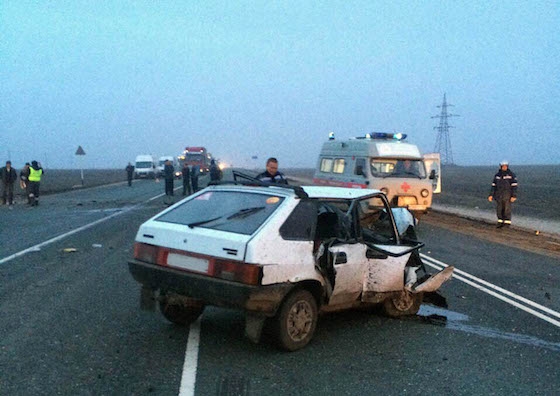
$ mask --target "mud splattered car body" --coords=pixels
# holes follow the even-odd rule
[[[210,186],[165,210],[142,224],[137,233],[133,259],[129,261],[129,271],[142,286],[141,304],[144,309],[155,309],[157,302],[163,315],[174,323],[186,325],[197,319],[206,305],[232,307],[246,311],[246,334],[254,343],[259,341],[263,326],[267,320],[281,347],[288,350],[296,350],[305,346],[313,336],[319,312],[339,310],[380,303],[387,314],[394,316],[414,314],[418,311],[424,293],[436,291],[452,274],[452,267],[431,276],[425,273],[417,250],[424,245],[415,239],[414,218],[406,209],[391,209],[383,193],[373,190],[310,186],[245,185],[236,182]]]

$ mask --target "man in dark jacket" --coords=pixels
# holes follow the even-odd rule
[[[173,196],[174,194],[174,175],[175,171],[173,166],[170,160],[166,160],[165,163],[164,170],[163,168],[163,173],[165,181],[165,194],[169,196]]]
[[[216,164],[214,159],[212,159],[209,167],[210,179],[212,181],[217,181],[221,180],[222,176],[222,173],[220,169],[217,164]]]
[[[282,173],[278,171],[278,159],[272,157],[267,160],[266,167],[266,171],[259,174],[256,178],[266,183],[288,184],[287,180]]]
[[[188,191],[188,195],[191,195],[192,191],[191,188],[191,184],[190,167],[189,169],[187,162],[183,163],[182,174],[183,191],[182,194],[183,196],[187,195],[187,191]]]
[[[500,162],[500,169],[495,175],[493,180],[490,194],[488,198],[489,202],[496,201],[497,205],[498,228],[507,227],[511,226],[511,221],[512,203],[516,200],[518,181],[517,183],[516,175],[510,170],[508,161],[504,161]]]
[[[15,169],[11,167],[11,161],[6,161],[6,166],[0,169],[0,176],[2,183],[2,197],[4,205],[13,205],[13,201],[14,185],[17,178],[17,173]]]
[[[198,190],[198,182],[200,170],[200,167],[197,165],[192,165],[191,172],[191,181],[193,193],[196,193]]]
[[[132,186],[132,182],[134,170],[134,166],[129,162],[126,168],[125,169],[127,173],[127,176],[128,186]]]

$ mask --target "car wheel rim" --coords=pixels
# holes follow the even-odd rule
[[[302,341],[307,337],[311,330],[313,322],[313,310],[310,304],[305,301],[300,301],[293,305],[288,315],[287,328],[290,338],[295,341]]]

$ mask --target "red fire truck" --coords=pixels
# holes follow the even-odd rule
[[[182,168],[184,163],[187,163],[191,168],[194,164],[199,167],[201,173],[208,173],[211,159],[211,155],[205,147],[186,147],[182,154],[178,156],[178,159],[180,164],[180,168]]]

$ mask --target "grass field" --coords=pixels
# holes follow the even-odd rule
[[[525,216],[560,221],[560,165],[550,165],[548,166],[512,166],[512,170],[517,176],[519,182],[518,199],[514,207],[514,213]],[[493,209],[495,205],[487,201],[491,183],[498,167],[479,166],[475,167],[449,166],[442,169],[442,193],[435,196],[434,203],[472,208]],[[84,170],[84,186],[82,187],[80,170],[68,170],[46,169],[41,186],[41,190],[43,194],[55,193],[76,188],[85,188],[122,181],[126,181],[126,172],[122,169],[100,169]],[[287,176],[311,178],[313,174],[314,169],[282,169]]]

